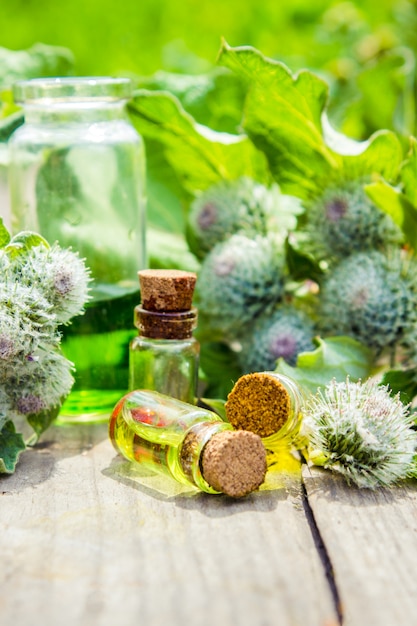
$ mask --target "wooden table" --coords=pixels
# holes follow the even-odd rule
[[[414,483],[390,490],[371,492],[351,488],[330,473],[306,468],[293,474],[271,473],[264,489],[240,501],[188,491],[168,479],[142,473],[118,457],[108,440],[106,424],[50,428],[37,448],[23,453],[15,475],[0,477],[1,566],[0,571],[0,626],[301,626],[334,626],[341,623],[354,626],[411,626],[417,623],[417,491]]]

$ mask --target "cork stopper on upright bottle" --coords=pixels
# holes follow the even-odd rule
[[[264,481],[267,468],[266,457],[266,451],[259,436],[250,432],[241,430],[239,431],[223,431],[214,435],[205,446],[202,454],[201,467],[202,474],[207,483],[217,491],[232,497],[241,497],[247,495],[257,489]]]
[[[287,421],[291,414],[291,398],[289,392],[280,380],[272,374],[263,372],[247,374],[238,379],[226,401],[225,408],[228,421],[237,429],[244,429],[265,437],[269,436],[277,432]]]
[[[195,273],[178,270],[164,270],[150,269],[138,271],[142,301],[140,306],[135,307],[135,325],[144,336],[157,339],[183,339],[191,337],[197,321],[197,311],[192,305],[192,301],[196,279]]]
[[[190,310],[192,306],[192,301],[196,278],[195,273],[178,270],[142,270],[138,272],[141,292],[142,304],[143,308],[150,311],[158,311],[173,312]]]

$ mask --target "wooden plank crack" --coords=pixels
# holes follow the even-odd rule
[[[330,591],[339,625],[342,626],[344,622],[341,600],[334,575],[334,570],[329,553],[326,546],[315,518],[314,513],[310,505],[307,490],[303,479],[302,483],[303,503],[304,510],[307,522],[308,522],[314,543],[317,549],[318,554],[323,566],[324,572],[329,585]]]

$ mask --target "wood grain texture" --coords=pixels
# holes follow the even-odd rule
[[[411,626],[417,623],[417,490],[415,483],[390,489],[366,490],[348,486],[342,478],[323,470],[306,468],[303,473],[309,503],[332,566],[336,585],[341,601],[344,626]]]
[[[227,626],[329,626],[337,623],[333,599],[304,509],[301,482],[296,478],[284,480],[272,475],[268,488],[239,501],[185,490],[167,479],[134,471],[116,455],[108,439],[105,425],[51,428],[38,448],[23,454],[15,475],[0,478],[0,543],[1,557],[0,580],[0,623],[4,626],[67,626],[142,626],[212,625]]]

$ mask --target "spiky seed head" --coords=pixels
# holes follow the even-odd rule
[[[84,309],[84,305],[88,298],[89,283],[91,279],[89,271],[80,257],[70,249],[62,249],[57,243],[49,248],[42,246],[37,246],[29,250],[20,269],[21,280],[27,285],[36,285],[48,301],[52,304],[57,323],[68,323],[71,318],[82,313]]]
[[[332,257],[340,258],[348,256],[353,252],[375,249],[385,250],[389,246],[398,244],[404,239],[399,227],[393,222],[392,218],[383,212],[369,199],[360,182],[345,184],[339,187],[329,187],[308,209],[307,230],[310,234],[310,245],[317,256],[325,258]]]
[[[341,382],[331,381],[326,387],[307,399],[304,408],[304,425],[309,437],[309,457],[312,462],[341,474],[350,482],[360,487],[373,488],[380,486],[387,486],[409,475],[417,443],[417,433],[412,428],[414,421],[407,408],[400,400],[399,395],[391,396],[388,386],[380,386],[373,380],[355,383],[348,380]]]
[[[34,349],[36,342],[33,336],[33,330],[30,326],[30,333],[25,327],[27,323],[21,316],[17,307],[13,308],[0,307],[0,362],[3,362],[3,367],[15,360],[18,355],[23,356],[28,354]],[[0,285],[0,290],[2,289],[2,285]]]
[[[197,283],[197,303],[201,314],[206,317],[209,323],[213,328],[232,335],[240,331],[243,326],[252,322],[260,313],[270,311],[283,296],[284,284],[283,256],[272,239],[260,236],[250,239],[243,235],[237,234],[216,245],[203,261]]]
[[[415,276],[416,267],[404,273],[401,258],[397,253],[388,256],[376,251],[365,253],[356,253],[343,260],[329,272],[322,284],[320,294],[320,322],[322,330],[325,334],[348,335],[358,340],[378,353],[385,348],[390,348],[403,341],[410,327],[415,327],[417,318],[415,303],[416,293]]]
[[[281,194],[278,185],[273,185],[269,188],[248,178],[243,177],[234,181],[223,181],[210,187],[194,200],[190,208],[188,219],[188,238],[191,249],[199,258],[203,258],[213,247],[233,234],[240,233],[250,237],[258,235],[265,236],[269,233],[283,231],[288,227],[288,217],[292,216],[291,226],[295,226],[294,216],[300,212],[300,201],[294,197]]]
[[[40,350],[35,354],[21,362],[19,369],[11,373],[3,382],[3,389],[7,392],[13,412],[17,415],[24,415],[33,414],[59,406],[63,399],[69,392],[74,381],[71,372],[74,365],[59,352],[50,350]]]
[[[4,345],[8,344],[15,355],[22,353],[27,354],[37,348],[40,343],[45,342],[55,345],[59,342],[59,335],[57,331],[57,324],[52,305],[44,296],[36,285],[28,285],[22,284],[16,280],[16,282],[10,281],[0,284],[0,327]]]
[[[254,372],[271,371],[275,369],[277,359],[282,358],[290,365],[295,365],[299,353],[313,350],[314,325],[312,321],[306,314],[292,306],[281,305],[270,315],[262,315],[256,322],[253,329],[248,329],[241,341],[241,350],[238,354],[239,361],[244,373]]]

